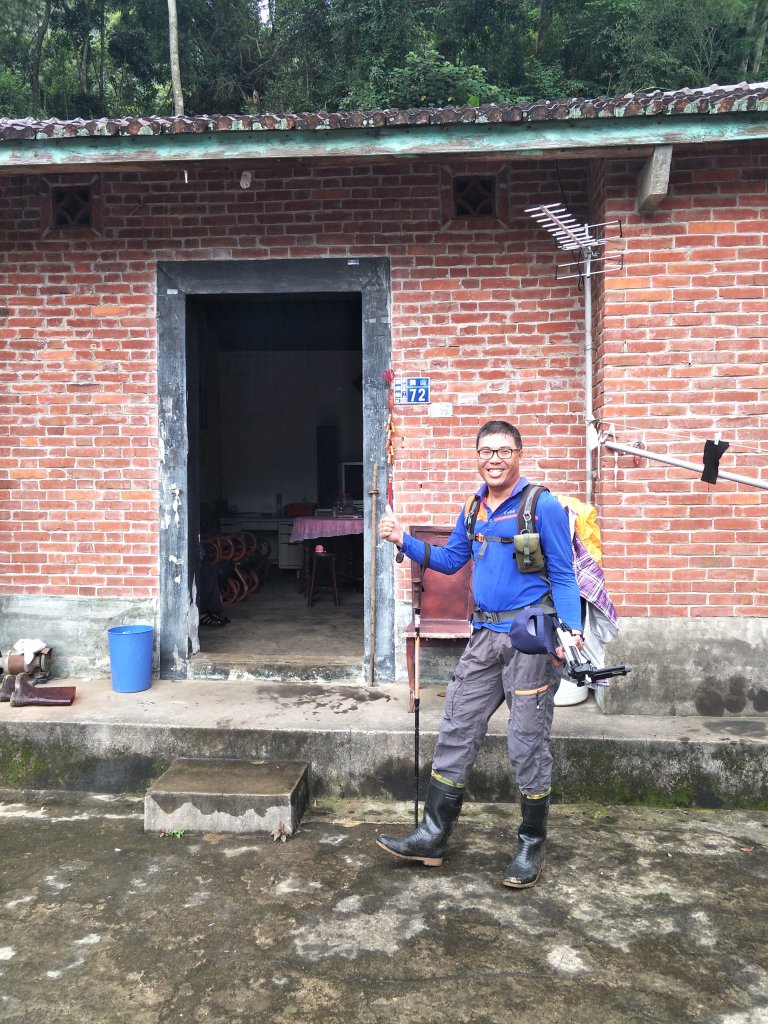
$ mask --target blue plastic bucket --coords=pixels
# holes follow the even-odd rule
[[[119,692],[137,692],[147,689],[151,686],[153,641],[154,631],[152,626],[144,625],[120,625],[108,629],[109,650],[112,681],[112,690]]]

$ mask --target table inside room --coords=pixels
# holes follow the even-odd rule
[[[312,550],[319,544],[326,550],[336,555],[338,569],[337,574],[342,585],[352,588],[363,584],[363,548],[362,537],[364,530],[364,520],[362,516],[302,516],[294,519],[290,539],[292,544],[303,544],[303,577],[305,590],[310,575]]]

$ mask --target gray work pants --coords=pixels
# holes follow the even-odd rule
[[[489,720],[505,700],[509,708],[508,737],[509,755],[519,789],[528,796],[547,792],[551,786],[552,756],[550,750],[550,737],[554,708],[554,697],[560,682],[559,674],[546,655],[528,655],[513,649],[508,635],[482,628],[474,630],[446,692],[445,709],[438,736],[433,763],[433,772],[453,782],[466,784],[486,733]]]

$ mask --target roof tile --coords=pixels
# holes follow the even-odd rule
[[[431,125],[510,123],[602,118],[711,115],[753,111],[768,113],[768,83],[742,83],[724,86],[715,84],[699,88],[667,91],[653,90],[611,97],[544,99],[515,103],[485,104],[478,107],[449,105],[441,108],[382,109],[327,112],[198,115],[188,116],[150,115],[88,119],[70,119],[0,118],[0,142],[83,137],[260,131],[311,131]]]

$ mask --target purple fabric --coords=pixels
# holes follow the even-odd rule
[[[329,537],[364,533],[364,521],[362,517],[356,518],[344,518],[308,516],[294,518],[290,542],[297,542],[324,537]]]
[[[580,594],[587,601],[603,612],[614,627],[618,620],[617,612],[607,593],[603,571],[598,563],[575,532],[573,538],[573,563]]]

